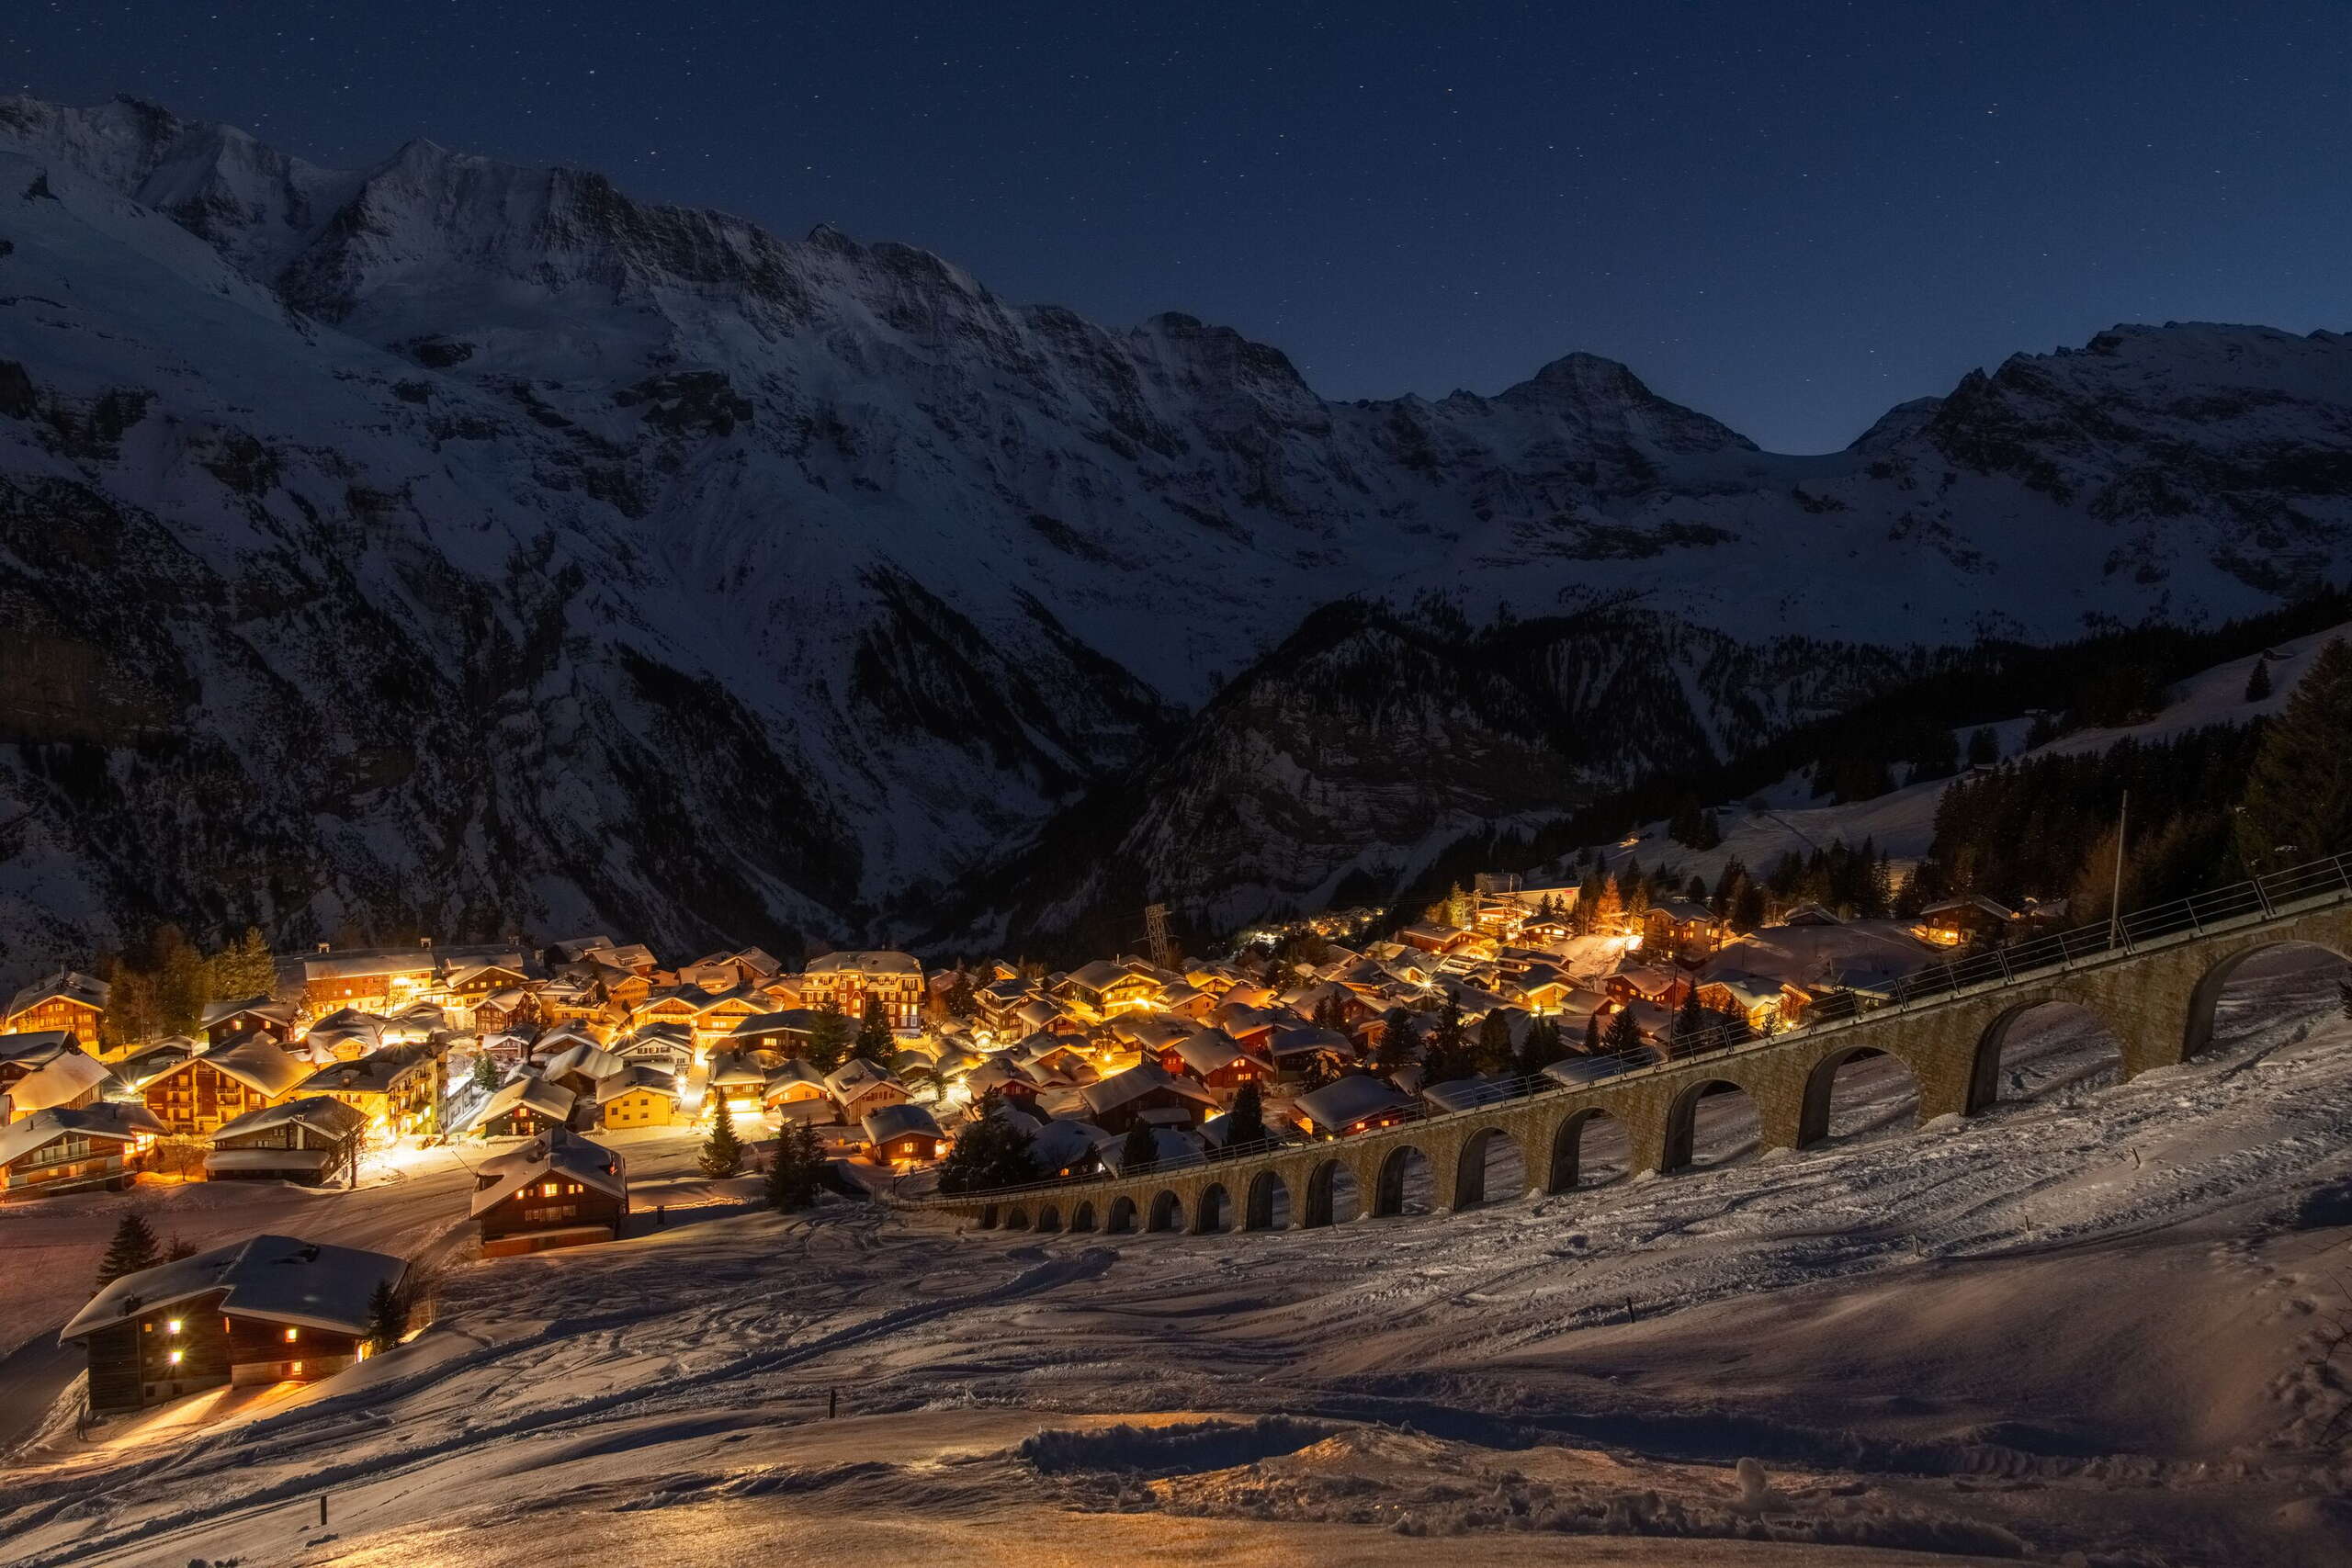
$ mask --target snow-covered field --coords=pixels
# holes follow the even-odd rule
[[[1278,1562],[1882,1563],[2032,1559],[2104,1563],[2342,1563],[2352,1548],[2352,1472],[2334,1424],[2352,1398],[2320,1344],[2352,1273],[2352,1028],[2335,1009],[2335,967],[2277,961],[2227,998],[2220,1049],[2189,1067],[2113,1084],[2108,1043],[2057,1010],[2019,1026],[1995,1112],[1913,1133],[1901,1080],[1858,1075],[1826,1148],[1758,1160],[1735,1122],[1707,1126],[1709,1168],[1475,1211],[1249,1237],[965,1235],[932,1221],[844,1202],[807,1222],[732,1211],[599,1249],[455,1267],[435,1326],[410,1345],[301,1396],[152,1447],[50,1432],[0,1485],[0,1558],[12,1564],[401,1564],[893,1562]],[[1490,1192],[1524,1190],[1498,1166]]]

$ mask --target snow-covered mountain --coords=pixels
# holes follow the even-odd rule
[[[1621,365],[1573,354],[1498,396],[1329,403],[1275,350],[1177,314],[1114,332],[1056,307],[1010,305],[940,258],[825,230],[789,243],[727,215],[639,203],[594,173],[514,167],[415,141],[368,171],[334,172],[138,101],[79,109],[0,99],[0,925],[32,956],[82,950],[145,918],[266,925],[281,936],[608,925],[673,945],[851,931],[1003,859],[1064,809],[1136,773],[1239,744],[1303,781],[1283,819],[1239,818],[1293,894],[1352,857],[1368,789],[1382,842],[1417,841],[1448,816],[1509,810],[1622,764],[1628,734],[1664,758],[1746,740],[1869,681],[1894,645],[2076,632],[2087,618],[2234,615],[2342,571],[2352,542],[2352,338],[2244,327],[2121,328],[1895,410],[1844,454],[1780,457],[1652,393]],[[1639,619],[1645,641],[1568,636],[1470,709],[1527,760],[1510,791],[1463,790],[1440,742],[1391,780],[1396,737],[1461,727],[1450,700],[1367,735],[1288,728],[1299,694],[1340,667],[1406,669],[1395,626],[1308,620],[1350,595],[1406,604],[1429,590],[1584,628]],[[1168,886],[1205,804],[1190,798],[1132,846],[1144,885]],[[1597,733],[1588,694],[1623,681],[1630,658],[1646,695]]]

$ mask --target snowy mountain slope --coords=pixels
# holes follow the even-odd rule
[[[1725,802],[1717,809],[1724,840],[1713,850],[1696,851],[1672,840],[1665,819],[1644,823],[1628,835],[1637,841],[1585,846],[1529,877],[1530,886],[1569,874],[1571,862],[1597,863],[1613,871],[1630,857],[1645,866],[1672,865],[1684,875],[1698,874],[1712,886],[1732,859],[1760,874],[1791,852],[1802,857],[1837,841],[1857,848],[1867,840],[1889,856],[1898,875],[1928,853],[1934,840],[1937,807],[1953,778],[1939,778],[1905,785],[1872,798],[1840,804],[1818,804],[1809,777],[1801,772],[1742,802]],[[2030,715],[1953,732],[1962,748],[1978,727],[1993,729],[2003,759],[2102,752],[2125,740],[2162,741],[2212,725],[2241,724],[2281,711],[2319,650],[2335,638],[2352,638],[2352,622],[2281,641],[2270,649],[2271,694],[2250,702],[2244,695],[2256,654],[2231,660],[2188,676],[2164,691],[2160,708],[2138,724],[2073,728],[2038,747],[2024,746],[2033,722]]]
[[[87,110],[0,99],[0,483],[17,525],[0,587],[23,611],[0,696],[0,923],[44,954],[111,940],[122,920],[260,920],[286,938],[480,924],[616,925],[675,944],[850,930],[1001,857],[1058,811],[1161,753],[1170,725],[1337,599],[1444,591],[1533,617],[1631,603],[1730,645],[1785,635],[1878,644],[2072,633],[2086,618],[2237,614],[2344,568],[2352,491],[2352,341],[2248,328],[2123,329],[1899,410],[1845,455],[1782,458],[1650,392],[1621,365],[1571,355],[1499,396],[1327,403],[1275,350],[1173,313],[1114,333],[1052,306],[1014,307],[938,257],[824,231],[787,243],[727,215],[639,204],[592,172],[516,168],[416,141],[366,171],[323,171],[232,131],[126,100]],[[1719,739],[1784,703],[1768,659],[1754,670],[1691,667],[1639,723]],[[1453,810],[1440,790],[1374,783],[1393,797],[1383,843]],[[1302,807],[1305,839],[1344,840],[1348,806]],[[1324,879],[1319,851],[1279,880],[1295,890]]]

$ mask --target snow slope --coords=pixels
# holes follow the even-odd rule
[[[1001,299],[944,260],[822,230],[788,243],[728,215],[638,203],[593,172],[515,167],[414,141],[368,169],[337,172],[135,100],[78,109],[0,100],[0,596],[15,637],[0,688],[0,923],[34,961],[78,953],[150,918],[265,926],[282,937],[613,924],[677,947],[853,929],[984,863],[1159,745],[1170,722],[1328,603],[1437,591],[1533,615],[1625,604],[1743,646],[1784,635],[1874,644],[2072,633],[2088,616],[2233,615],[2344,570],[2352,510],[2352,339],[2224,326],[2123,327],[1899,410],[1842,455],[1781,457],[1651,393],[1623,365],[1569,354],[1498,396],[1334,403],[1316,396],[1277,350],[1174,313],[1121,331]],[[1781,671],[1691,660],[1658,722],[1702,739],[1748,734],[1786,704]],[[1432,820],[1447,804],[1408,772],[1396,797]],[[1337,795],[1297,829],[1309,844],[1353,806]],[[1563,691],[1609,671],[1557,671]]]
[[[1697,1173],[1429,1217],[1254,1236],[964,1235],[848,1205],[808,1222],[721,1216],[591,1251],[469,1265],[451,1277],[435,1328],[361,1371],[164,1453],[52,1439],[18,1459],[0,1495],[0,1533],[13,1564],[367,1563],[526,1564],[580,1558],[708,1563],[857,1552],[863,1561],[1345,1562],[1481,1559],[1629,1563],[1979,1561],[2313,1564],[2343,1561],[2346,1472],[2326,1436],[2352,1392],[2320,1353],[2352,1224],[2352,1027],[2335,1010],[2338,965],[2288,955],[2250,964],[2224,998],[2218,1050],[2195,1065],[2113,1086],[2111,1045],[2062,1009],[2020,1022],[1990,1115],[1910,1132],[1907,1086],[1861,1064],[1841,1086],[1832,1144],[1799,1156],[1742,1157],[1752,1124],[1710,1100]],[[1193,1436],[1132,1430],[1205,1416],[1238,1428]],[[1059,1431],[1041,1470],[1018,1447],[1040,1430]],[[1504,1147],[1488,1190],[1515,1190]]]
[[[1630,855],[1650,864],[1671,863],[1686,875],[1701,874],[1712,885],[1733,858],[1760,874],[1789,852],[1803,856],[1838,840],[1857,848],[1868,839],[1890,856],[1897,875],[1926,855],[1932,843],[1937,807],[1951,779],[1937,779],[1898,788],[1871,799],[1838,805],[1814,805],[1810,778],[1798,773],[1745,802],[1725,803],[1717,812],[1724,840],[1712,851],[1696,852],[1671,840],[1664,818],[1640,826],[1636,843],[1589,846],[1584,854],[1613,868]],[[2228,660],[2181,681],[2164,693],[2159,711],[2137,725],[2075,728],[2035,749],[2023,744],[2033,720],[2024,716],[1953,732],[1962,752],[1976,728],[1994,730],[2005,760],[2049,754],[2079,755],[2105,751],[2122,740],[2157,741],[2214,725],[2239,724],[2280,712],[2316,653],[2331,640],[2352,637],[2352,622],[2287,641],[2270,649],[2271,694],[2249,703],[2244,694],[2257,654]],[[1574,851],[1553,869],[1556,874],[1575,857]]]

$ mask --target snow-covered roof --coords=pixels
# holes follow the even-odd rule
[[[140,1135],[163,1135],[168,1129],[140,1103],[103,1102],[87,1107],[43,1109],[17,1118],[0,1130],[0,1168],[62,1137],[73,1134],[126,1143]]]
[[[192,1060],[202,1061],[263,1094],[266,1098],[276,1098],[292,1089],[309,1075],[309,1067],[264,1034],[253,1032],[240,1036],[234,1041]]]
[[[577,1099],[571,1090],[526,1074],[499,1086],[473,1120],[484,1122],[520,1109],[526,1109],[542,1117],[560,1122],[568,1118]]]
[[[1064,1169],[1091,1156],[1096,1147],[1111,1134],[1090,1122],[1058,1118],[1045,1122],[1032,1135],[1031,1154],[1040,1168],[1049,1173]]]
[[[49,999],[64,999],[102,1010],[107,1005],[110,990],[108,983],[81,972],[61,969],[17,991],[12,997],[4,1016],[13,1016]]]
[[[810,975],[851,973],[873,976],[899,976],[921,974],[921,964],[911,955],[897,951],[877,950],[837,953],[820,956],[808,961],[804,973]]]
[[[1085,1105],[1098,1117],[1157,1089],[1167,1089],[1193,1102],[1214,1105],[1216,1101],[1196,1085],[1165,1072],[1157,1063],[1148,1061],[1083,1088],[1080,1091]]]
[[[929,1110],[919,1104],[910,1102],[880,1108],[862,1118],[862,1128],[868,1142],[877,1145],[890,1139],[910,1134],[921,1134],[936,1138],[944,1135]]]
[[[644,1090],[675,1098],[679,1091],[674,1076],[643,1065],[627,1065],[619,1071],[596,1080],[594,1086],[594,1098],[600,1106],[631,1092]]]
[[[331,1139],[341,1139],[358,1132],[368,1121],[364,1113],[349,1104],[314,1094],[248,1111],[220,1125],[213,1134],[214,1140],[233,1139],[294,1125],[303,1126]]]
[[[882,1088],[903,1088],[888,1072],[861,1058],[852,1056],[824,1080],[828,1089],[843,1105]]]
[[[1351,1074],[1295,1098],[1295,1111],[1318,1131],[1338,1132],[1356,1122],[1394,1111],[1408,1109],[1412,1101],[1386,1082],[1368,1075]]]
[[[626,1161],[615,1151],[556,1127],[500,1156],[482,1163],[478,1173],[487,1180],[471,1195],[469,1215],[475,1218],[545,1177],[574,1180],[627,1201]]]
[[[106,1087],[114,1077],[107,1066],[76,1047],[50,1054],[42,1063],[6,1089],[5,1093],[17,1114],[64,1106]]]
[[[594,1082],[622,1073],[628,1066],[625,1061],[591,1042],[579,1042],[569,1046],[547,1061],[540,1069],[541,1076],[551,1079],[569,1072],[579,1071]]]
[[[0,1062],[37,1065],[45,1064],[66,1053],[83,1054],[78,1037],[69,1031],[40,1031],[0,1034]]]
[[[379,1282],[397,1286],[408,1269],[405,1260],[390,1255],[266,1234],[128,1275],[107,1285],[63,1327],[62,1342],[135,1319],[141,1314],[225,1290],[220,1310],[225,1314],[356,1335],[369,1329],[369,1302]]]

